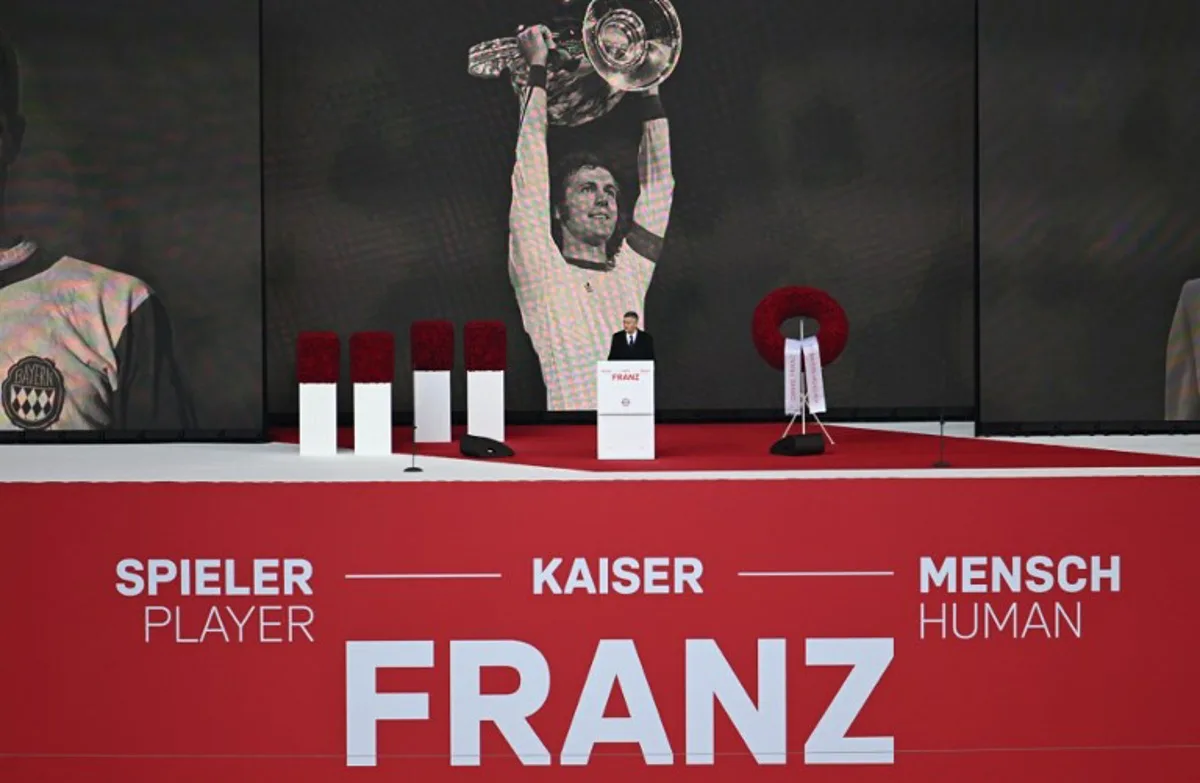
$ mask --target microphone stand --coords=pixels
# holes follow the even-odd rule
[[[406,473],[419,473],[424,470],[416,465],[417,449],[417,445],[416,436],[417,426],[414,419],[412,430],[413,430],[412,439],[412,456],[411,465],[403,470]]]
[[[938,438],[939,448],[939,459],[931,466],[936,469],[942,469],[951,467],[950,463],[945,459],[945,406],[948,381],[946,363],[944,356],[941,363],[942,377],[942,387],[939,404],[939,434]]]
[[[931,466],[935,468],[947,468],[951,467],[950,463],[945,458],[945,416],[943,407],[940,412],[939,427],[939,459]]]

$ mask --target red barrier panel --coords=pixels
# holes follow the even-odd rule
[[[136,783],[226,780],[488,782],[847,781],[1191,781],[1200,765],[1200,678],[1194,665],[1200,630],[1189,614],[1199,530],[1185,514],[1200,503],[1195,479],[1116,479],[284,485],[11,485],[5,490],[6,566],[0,573],[4,708],[0,713],[0,779],[19,781],[118,780]]]

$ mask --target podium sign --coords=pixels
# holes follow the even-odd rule
[[[601,362],[598,371],[598,413],[614,415],[654,414],[654,363],[649,361],[630,361],[628,362]]]
[[[597,371],[597,436],[598,458],[602,460],[642,460],[655,458],[655,438],[654,361],[629,361],[625,362],[600,362]]]

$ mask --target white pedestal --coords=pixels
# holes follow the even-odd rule
[[[392,383],[355,383],[353,390],[354,434],[354,451],[357,456],[388,456],[392,454],[393,421],[392,414]]]
[[[654,368],[654,362],[600,362],[597,369],[597,455],[599,460],[652,460],[656,458]]]
[[[299,387],[299,451],[301,456],[335,456],[337,452],[337,383],[301,383]]]
[[[414,422],[416,426],[415,441],[419,443],[451,443],[451,373],[447,371],[415,371],[414,376]]]
[[[467,373],[467,434],[488,438],[503,442],[505,437],[505,373],[501,371],[472,371]]]
[[[598,460],[654,460],[656,456],[655,449],[655,416],[651,415],[609,416],[598,416],[597,432],[598,440]]]

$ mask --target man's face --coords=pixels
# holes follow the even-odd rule
[[[618,213],[617,206],[618,189],[614,177],[606,169],[595,167],[584,167],[572,173],[566,180],[564,199],[558,210],[558,217],[567,231],[584,243],[595,246],[604,245],[612,236],[615,231]]]
[[[638,325],[638,320],[636,317],[626,316],[623,321],[624,330],[628,333],[632,333],[636,332]]]

